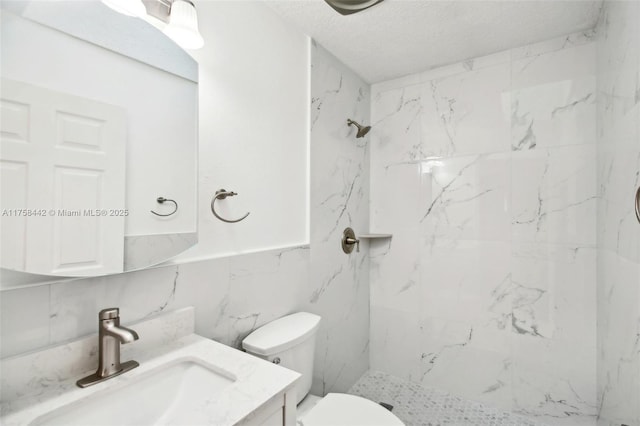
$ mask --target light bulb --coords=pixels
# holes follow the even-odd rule
[[[190,1],[184,0],[175,0],[171,6],[169,22],[164,31],[165,34],[172,39],[179,45],[185,49],[195,50],[200,48],[204,45],[204,41],[198,30],[198,26],[197,15],[195,7]]]

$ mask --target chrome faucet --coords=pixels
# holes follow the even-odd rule
[[[100,311],[98,315],[99,319],[99,362],[97,372],[78,381],[77,385],[83,388],[103,381],[119,375],[140,365],[135,361],[120,362],[120,345],[129,343],[139,339],[138,334],[133,330],[120,326],[119,308],[108,308]]]

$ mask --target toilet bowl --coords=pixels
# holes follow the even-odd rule
[[[305,312],[298,312],[273,321],[257,329],[243,340],[242,346],[248,353],[298,372],[302,375],[296,385],[297,405],[309,394],[312,379],[316,334],[321,317]],[[352,395],[339,393],[329,393],[306,412],[298,421],[305,426],[405,426],[398,418],[385,408],[367,399]]]

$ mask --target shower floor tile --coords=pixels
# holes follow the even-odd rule
[[[545,425],[520,416],[486,406],[482,404],[451,395],[443,391],[432,389],[380,372],[366,372],[347,393],[364,397],[377,402],[391,403],[394,407],[392,412],[408,426],[505,426],[545,426]]]

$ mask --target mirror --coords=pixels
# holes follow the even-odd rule
[[[1,243],[0,264],[5,278],[10,271],[51,276],[75,277],[103,275],[139,269],[160,263],[180,253],[197,242],[197,173],[198,65],[193,59],[160,31],[143,20],[122,15],[96,1],[2,1],[1,12],[1,96],[0,115]]]

